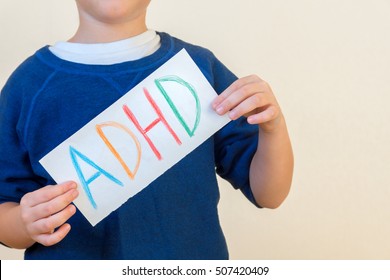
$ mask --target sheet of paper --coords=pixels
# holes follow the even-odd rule
[[[216,93],[187,52],[183,49],[139,84],[40,160],[40,162],[57,183],[72,180],[77,181],[80,194],[74,203],[93,226],[99,222],[148,185],[229,122],[229,117],[217,115],[211,107],[212,100],[216,97]]]

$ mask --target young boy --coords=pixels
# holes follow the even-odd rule
[[[26,249],[25,259],[228,259],[226,243],[218,220],[217,207],[219,196],[215,171],[243,193],[258,207],[277,208],[288,194],[292,178],[293,156],[285,121],[269,85],[254,75],[238,79],[206,49],[186,43],[165,33],[158,33],[147,29],[145,22],[146,11],[150,0],[76,0],[80,21],[78,30],[70,40],[40,49],[14,72],[0,94],[0,241],[7,246]],[[186,49],[219,95],[211,105],[219,115],[227,114],[233,121],[97,225],[93,228],[72,203],[80,191],[72,181],[57,185],[38,162],[41,158],[127,92],[170,58],[182,48]],[[195,163],[197,167],[195,171],[191,168]]]

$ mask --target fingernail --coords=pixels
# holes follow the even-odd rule
[[[77,186],[77,184],[73,181],[69,181],[65,183],[71,188],[76,188]]]
[[[75,214],[76,212],[76,208],[73,204],[72,206],[74,207],[70,207],[70,212],[71,214]]]
[[[71,194],[72,198],[76,198],[78,195],[78,191],[77,190],[73,190]]]
[[[235,111],[231,111],[231,113],[230,111],[228,115],[230,119],[234,120],[236,117],[236,112]]]
[[[224,112],[224,108],[221,106],[220,106],[216,108],[216,112],[219,114],[223,114]]]

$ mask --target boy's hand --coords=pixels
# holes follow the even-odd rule
[[[254,74],[237,80],[234,82],[213,101],[212,106],[215,111],[220,115],[227,113],[229,117],[233,120],[237,119],[242,116],[246,116],[249,124],[259,124],[261,129],[265,132],[272,132],[277,127],[280,122],[281,116],[280,108],[274,95],[269,85],[264,81]]]
[[[77,185],[73,182],[66,182],[62,184],[52,186],[50,185],[33,192],[25,194],[22,198],[20,204],[22,220],[24,224],[26,233],[35,241],[45,246],[50,246],[59,242],[67,235],[70,230],[70,225],[65,223],[76,211],[75,205],[69,204],[78,196]]]

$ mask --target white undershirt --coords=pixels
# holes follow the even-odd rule
[[[126,39],[114,42],[108,43],[86,44],[66,42],[60,41],[49,47],[49,50],[58,57],[64,60],[77,63],[95,65],[108,65],[137,60],[147,56],[158,50],[161,44],[159,35],[153,30],[147,30],[147,31],[139,35]]]

